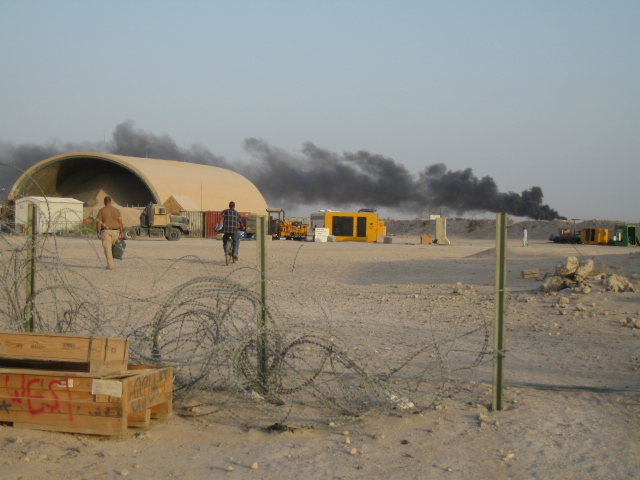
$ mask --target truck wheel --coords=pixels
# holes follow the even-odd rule
[[[132,240],[136,238],[136,232],[134,229],[128,228],[129,229],[124,229],[124,238],[128,240]]]
[[[166,239],[170,241],[176,241],[180,240],[181,236],[181,231],[175,228],[169,228],[166,235]]]

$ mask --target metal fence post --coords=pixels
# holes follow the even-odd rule
[[[264,333],[264,327],[266,323],[266,215],[258,215],[256,229],[257,244],[256,251],[256,259],[258,275],[258,298],[257,325],[257,372],[259,383],[265,394],[267,383],[266,340]]]
[[[504,371],[504,345],[505,341],[504,336],[504,320],[505,298],[506,276],[506,241],[507,221],[508,217],[506,213],[498,213],[496,216],[496,250],[495,295],[494,339],[493,360],[493,399],[492,406],[493,410],[503,410]]]
[[[35,208],[33,203],[28,204],[27,232],[26,247],[27,245],[26,260],[26,286],[25,309],[25,330],[28,332],[34,332],[33,307],[33,299],[35,288],[35,247],[36,221]]]

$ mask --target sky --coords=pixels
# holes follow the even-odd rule
[[[535,186],[539,205],[570,219],[606,219],[640,223],[640,27],[640,3],[636,0],[441,1],[419,0],[262,1],[64,0],[0,0],[0,163],[17,163],[15,149],[38,146],[44,155],[52,145],[60,151],[86,143],[98,149],[114,142],[116,129],[125,125],[136,134],[171,143],[185,151],[204,150],[223,164],[246,172],[277,155],[285,158],[270,162],[271,174],[283,173],[277,191],[291,190],[291,196],[266,196],[269,204],[302,214],[313,201],[316,206],[338,207],[338,201],[302,195],[314,182],[301,181],[289,170],[316,174],[322,162],[346,163],[363,177],[379,176],[364,185],[370,190],[391,191],[422,190],[418,200],[405,203],[397,212],[407,218],[465,210],[478,217],[491,210],[481,201],[483,178],[502,196],[521,200]],[[424,190],[435,186],[426,170],[440,164],[440,177],[470,180],[476,192],[447,190],[467,199],[447,204]],[[372,157],[402,173],[403,184],[379,185],[386,169],[368,174],[366,160]],[[360,206],[394,210],[393,201],[377,205],[371,192]]]

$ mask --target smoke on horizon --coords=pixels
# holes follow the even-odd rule
[[[169,135],[157,136],[136,128],[133,122],[129,121],[116,125],[112,140],[107,142],[62,143],[53,142],[47,145],[28,144],[16,146],[0,141],[0,165],[4,164],[15,168],[2,167],[0,190],[6,195],[21,173],[36,163],[56,155],[76,151],[93,151],[129,156],[181,161],[216,166],[236,171],[254,183],[271,206],[282,202],[293,206],[319,204],[334,206],[360,205],[372,208],[387,208],[415,215],[426,208],[445,208],[459,215],[465,212],[504,212],[514,216],[545,220],[561,218],[557,211],[542,203],[543,191],[536,185],[520,193],[500,192],[493,178],[486,176],[478,178],[471,169],[451,171],[442,163],[429,164],[416,176],[390,158],[364,151],[339,154],[320,148],[309,142],[304,144],[299,154],[293,154],[272,146],[265,141],[251,138],[244,141],[244,147],[253,159],[248,162],[229,162],[223,157],[214,155],[204,146],[196,144],[182,150]]]

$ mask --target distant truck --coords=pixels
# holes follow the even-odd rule
[[[178,241],[184,235],[188,235],[190,232],[189,218],[181,215],[175,215],[168,213],[165,205],[153,204],[148,204],[140,216],[140,226],[125,227],[123,236],[127,239],[132,240],[138,237],[163,237],[170,241]]]
[[[572,232],[571,229],[560,229],[558,233],[550,236],[549,240],[555,243],[559,243],[582,244],[581,234],[577,232]]]

